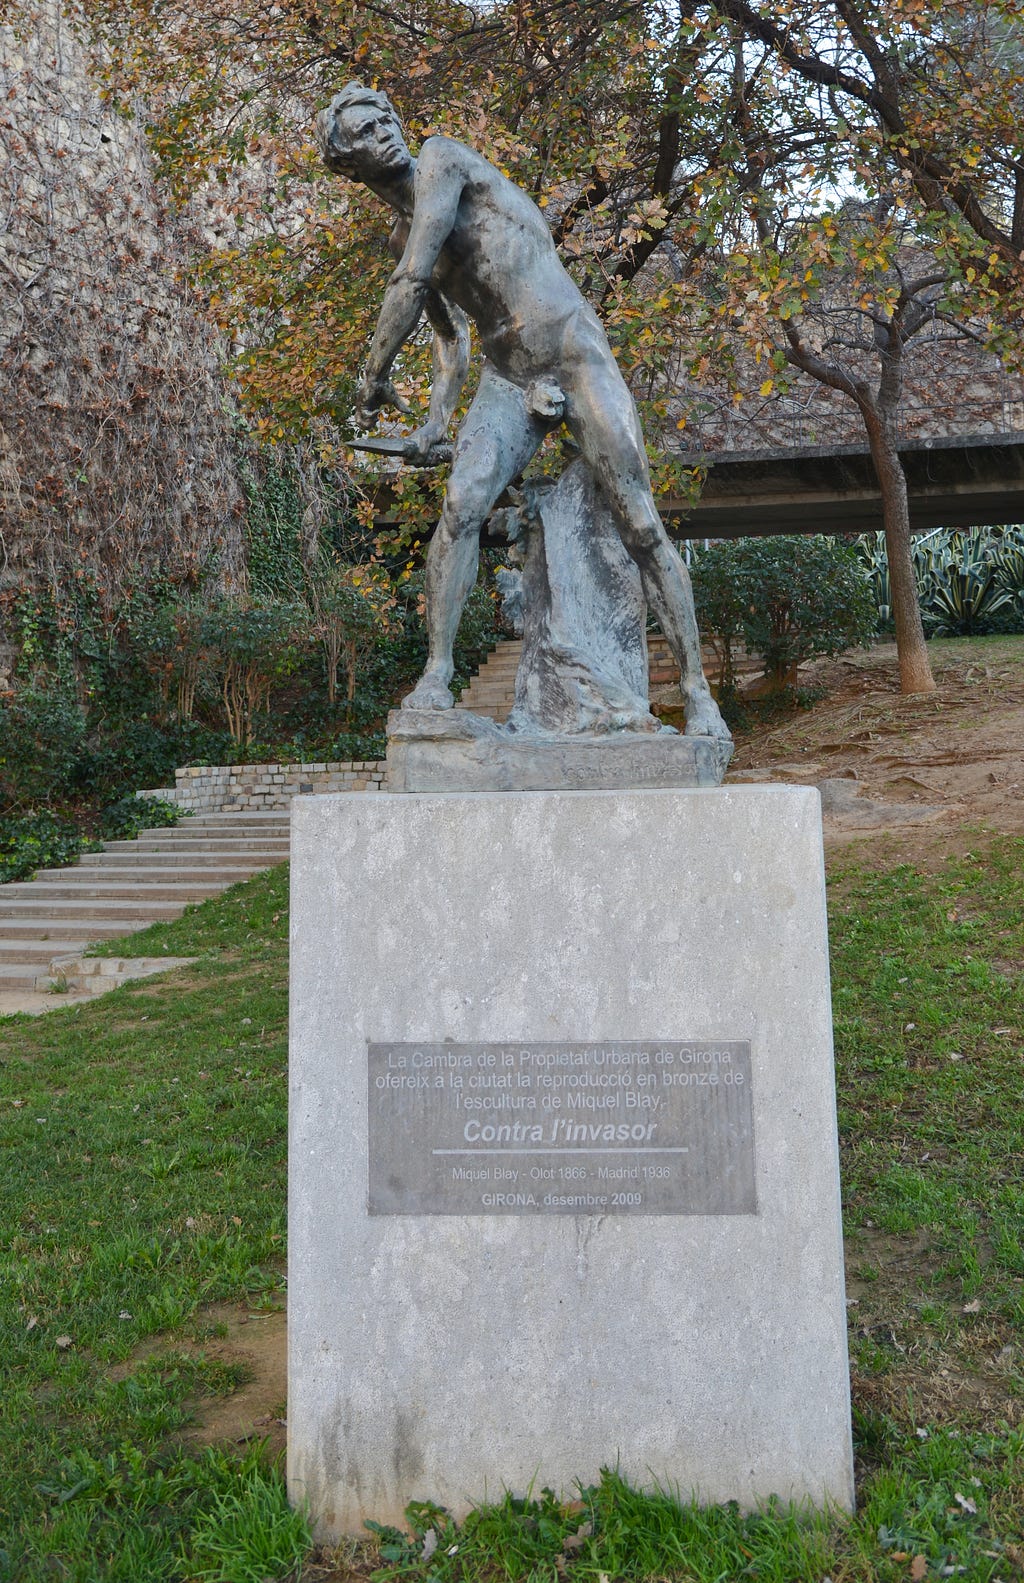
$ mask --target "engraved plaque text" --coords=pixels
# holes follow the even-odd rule
[[[552,1043],[370,1043],[368,1047],[369,1147],[369,1210],[371,1214],[608,1214],[739,1215],[756,1213],[750,1047],[747,1041],[697,1040]]]

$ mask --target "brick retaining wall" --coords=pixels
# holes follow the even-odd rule
[[[380,792],[383,786],[384,761],[343,761],[296,764],[264,764],[221,766],[200,766],[176,769],[174,788],[154,788],[138,794],[163,797],[189,812],[265,811],[287,808],[292,797],[298,794],[361,791]]]

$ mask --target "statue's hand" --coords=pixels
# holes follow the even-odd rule
[[[356,390],[355,405],[356,419],[364,427],[370,427],[375,417],[386,407],[390,407],[407,414],[410,410],[409,403],[396,392],[393,385],[389,379],[373,379],[365,375]]]
[[[403,440],[403,452],[405,459],[414,465],[428,463],[435,448],[444,441],[445,433],[444,427],[428,421]]]

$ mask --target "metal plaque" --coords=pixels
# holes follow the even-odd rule
[[[756,1213],[750,1046],[745,1040],[541,1043],[368,1043],[369,1214],[624,1214],[735,1215]]]

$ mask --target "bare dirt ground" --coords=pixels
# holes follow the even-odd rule
[[[966,845],[978,827],[1017,835],[1024,832],[1024,637],[936,643],[931,646],[937,689],[933,694],[900,696],[895,644],[886,644],[805,666],[800,673],[801,686],[825,686],[828,695],[814,706],[767,727],[739,733],[729,781],[761,780],[824,785],[823,798],[826,848],[860,840],[865,859],[886,833],[879,855],[898,849],[902,860],[933,866]]]
[[[183,1436],[194,1445],[206,1445],[227,1440],[241,1446],[255,1439],[265,1441],[272,1457],[285,1448],[287,1367],[286,1340],[286,1318],[284,1308],[258,1311],[239,1310],[222,1303],[203,1315],[222,1334],[201,1343],[205,1355],[242,1368],[248,1378],[227,1398],[201,1401],[197,1406],[194,1425]]]
[[[241,1383],[226,1397],[201,1398],[192,1403],[193,1421],[180,1437],[184,1443],[195,1447],[226,1442],[241,1448],[254,1441],[264,1442],[271,1459],[285,1450],[287,1372],[286,1317],[284,1308],[252,1309],[219,1302],[202,1308],[196,1317],[192,1338],[157,1336],[141,1344],[125,1362],[111,1369],[111,1379],[127,1378],[146,1360],[169,1353],[198,1354],[236,1370]]]

